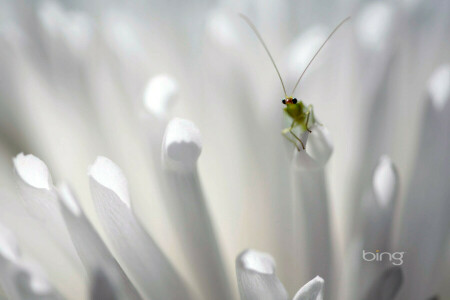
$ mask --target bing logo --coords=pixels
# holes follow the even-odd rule
[[[378,262],[387,261],[391,262],[394,265],[398,266],[403,264],[403,256],[405,252],[392,252],[394,253],[386,252],[380,252],[380,250],[377,250],[374,252],[367,251],[363,250],[362,253],[362,257],[364,261],[370,262],[374,261]]]

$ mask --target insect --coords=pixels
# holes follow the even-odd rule
[[[292,119],[291,126],[282,130],[282,134],[293,144],[294,144],[298,151],[302,151],[298,145],[297,140],[301,145],[304,150],[306,145],[303,142],[294,131],[295,128],[299,127],[304,131],[306,130],[311,132],[309,124],[313,125],[317,122],[314,116],[313,106],[311,105],[306,106],[302,101],[292,96],[288,96],[286,92],[285,86],[279,71],[274,60],[263,39],[253,23],[244,15],[240,14],[240,15],[246,22],[254,32],[264,48],[270,59],[275,69],[280,80],[285,97],[282,101],[282,104],[285,105],[284,111],[289,118]],[[348,17],[340,22],[334,29],[322,44],[311,59],[299,77],[290,95],[293,95],[302,78],[309,67],[324,46],[333,35],[344,23],[350,19],[350,17]]]

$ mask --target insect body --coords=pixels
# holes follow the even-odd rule
[[[291,126],[282,130],[282,134],[300,150],[298,146],[296,140],[300,143],[303,149],[305,149],[305,146],[301,139],[293,132],[294,128],[299,127],[304,131],[306,130],[310,132],[309,126],[314,124],[315,122],[313,115],[313,108],[311,104],[307,106],[301,101],[299,101],[295,98],[288,97],[281,102],[287,106],[284,109],[286,114],[292,121]],[[292,136],[290,138],[289,134]]]
[[[264,41],[254,25],[247,17],[241,14],[240,16],[245,20],[252,29],[266,51],[275,69],[280,80],[285,97],[282,102],[285,106],[284,111],[289,118],[292,119],[290,127],[283,129],[282,133],[299,151],[301,150],[297,143],[298,142],[300,143],[303,149],[305,149],[305,145],[301,139],[295,134],[294,129],[299,127],[304,131],[306,130],[311,132],[310,127],[316,123],[314,116],[312,104],[307,106],[301,101],[299,101],[291,96],[288,98],[283,80],[273,58]],[[291,95],[293,95],[304,74],[323,47],[343,23],[350,19],[350,16],[339,23],[327,38],[316,52],[306,67],[301,74],[294,87]]]

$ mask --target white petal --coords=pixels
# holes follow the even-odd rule
[[[450,191],[449,179],[450,175],[450,158],[449,154],[450,150],[450,106],[448,101],[442,109],[436,106],[435,100],[429,98],[424,111],[424,116],[419,140],[417,158],[413,173],[399,222],[401,223],[395,251],[406,251],[405,256],[412,252],[415,259],[406,259],[402,266],[405,277],[405,288],[400,292],[404,299],[425,298],[436,291],[432,290],[434,283],[434,278],[439,275],[439,262],[442,258],[450,226],[450,203],[449,199]],[[429,92],[429,96],[433,95]]]
[[[5,258],[9,260],[14,260],[20,255],[19,250],[18,244],[16,239],[12,232],[7,228],[0,224],[0,255]]]
[[[402,285],[403,281],[403,275],[402,271],[400,267],[391,267],[384,272],[383,272],[371,286],[363,300],[394,300]]]
[[[328,282],[332,282],[332,258],[333,248],[331,234],[331,227],[329,207],[330,204],[328,199],[326,178],[324,168],[314,170],[293,169],[291,181],[294,187],[293,192],[293,214],[294,218],[293,222],[294,226],[294,247],[295,253],[306,255],[306,260],[301,261],[301,255],[295,256],[293,263],[297,271],[301,270],[310,278],[317,275],[323,278]],[[326,289],[328,293],[329,285]]]
[[[42,5],[38,9],[38,17],[45,30],[55,39],[53,43],[60,41],[56,38],[62,38],[66,43],[72,49],[78,52],[86,49],[92,39],[93,33],[93,24],[86,13],[79,11],[65,11],[56,1],[44,1]],[[60,43],[58,46],[62,46]]]
[[[293,299],[294,300],[322,300],[323,296],[322,295],[323,291],[324,281],[321,277],[317,276],[316,277],[303,286],[296,294]]]
[[[20,299],[39,300],[43,300],[62,299],[58,292],[54,289],[48,281],[45,275],[39,266],[29,262],[24,262],[22,261],[16,265],[17,269],[13,271],[11,275],[13,276]]]
[[[51,177],[48,169],[44,162],[43,162],[38,158],[30,154],[25,156],[22,152],[13,159],[15,169],[17,173],[23,181],[34,188],[50,190],[50,187],[52,183]]]
[[[15,170],[18,175],[17,181],[20,192],[28,212],[32,216],[37,219],[48,232],[69,258],[76,268],[80,267],[79,261],[69,235],[65,227],[65,224],[60,212],[56,195],[53,190],[51,180],[47,166],[39,159],[32,155],[27,155],[19,154],[14,160],[14,164]]]
[[[88,174],[100,184],[116,193],[119,199],[123,201],[127,206],[130,206],[129,194],[128,189],[128,184],[126,179],[119,167],[113,162],[109,159],[105,157],[99,156],[89,170]]]
[[[268,254],[252,250],[246,250],[239,255],[236,259],[236,269],[239,291],[242,300],[283,300],[288,299],[288,295],[283,285],[277,277],[275,273],[275,263],[273,258]]]
[[[61,299],[58,292],[51,286],[41,268],[35,264],[30,262],[24,261],[19,252],[18,246],[14,236],[8,229],[0,225],[0,283],[4,292],[8,297],[8,299],[27,299],[31,300],[38,299]]]
[[[330,277],[332,273],[332,243],[331,245],[329,202],[326,188],[325,173],[324,168],[331,155],[333,148],[328,131],[323,125],[315,125],[311,128],[312,134],[307,131],[303,132],[301,138],[305,144],[306,150],[294,151],[294,167],[291,174],[291,181],[293,185],[294,234],[297,238],[294,241],[294,250],[297,254],[291,263],[297,271],[302,270],[306,270],[307,278],[318,275],[330,282],[334,282]],[[302,255],[306,256],[306,260],[302,262]]]
[[[372,188],[363,196],[359,224],[355,226],[360,230],[355,230],[357,236],[356,238],[361,240],[361,247],[357,255],[361,255],[362,251],[375,251],[388,252],[393,250],[391,239],[393,228],[394,213],[398,203],[397,198],[399,186],[398,172],[388,156],[382,156],[374,172],[372,182]],[[355,275],[353,282],[357,282],[356,286],[357,294],[361,295],[362,291],[366,291],[368,287],[372,282],[384,269],[385,265],[381,263],[377,264],[362,262],[359,269],[359,273]]]
[[[315,53],[319,49],[321,45],[327,37],[329,33],[327,27],[320,25],[314,25],[305,30],[302,34],[297,37],[289,48],[288,59],[290,68],[289,72],[295,76],[297,80],[299,74],[299,70],[304,70]],[[316,59],[316,63],[312,65],[308,73],[305,74],[305,76],[312,73],[319,66],[317,63],[321,63]]]
[[[327,129],[323,126],[319,125],[316,125],[311,128],[312,134],[307,131],[303,132],[300,138],[305,145],[305,150],[301,149],[301,152],[295,149],[293,161],[296,167],[300,170],[316,170],[324,167],[328,161],[331,155],[333,148],[330,135]]]
[[[95,271],[92,277],[91,289],[90,294],[90,299],[93,300],[99,299],[100,300],[104,299],[113,300],[117,300],[121,299],[121,295],[117,290],[116,282],[105,272],[101,269]],[[126,296],[128,300],[128,295],[126,294],[122,296]]]
[[[55,36],[59,30],[60,30],[65,18],[63,9],[57,2],[53,1],[45,1],[39,8],[37,13],[39,20],[46,31]]]
[[[0,218],[4,224],[14,232],[21,244],[21,248],[26,255],[26,257],[30,257],[39,262],[46,271],[50,279],[61,292],[65,295],[83,294],[85,290],[85,280],[81,263],[77,260],[76,264],[73,258],[64,251],[64,246],[56,239],[54,234],[50,232],[48,227],[43,225],[41,220],[31,217],[19,199],[19,195],[6,193],[0,190],[0,199],[3,200],[0,207]],[[21,256],[18,250],[17,246],[12,246],[11,251],[17,257]],[[65,225],[61,224],[58,229],[66,230]],[[61,270],[64,270],[64,276],[61,276]],[[75,248],[72,254],[76,256]],[[68,235],[68,242],[70,243],[70,238]],[[5,240],[5,238],[0,238],[0,240]],[[74,258],[78,260],[78,256]],[[11,236],[9,237],[14,240]]]
[[[154,299],[191,299],[190,295],[186,286],[166,257],[140,224],[131,210],[128,196],[121,193],[128,188],[122,186],[122,192],[117,193],[117,187],[112,186],[111,175],[107,172],[114,171],[114,177],[125,178],[119,168],[112,161],[105,159],[99,159],[90,169],[90,184],[92,196],[98,215],[116,256],[133,282],[137,284],[138,289],[147,297]],[[122,185],[124,180],[114,180],[117,184]],[[122,200],[120,196],[124,197],[128,200]]]
[[[16,239],[9,229],[0,224],[0,283],[2,290],[9,298],[13,299],[18,297],[15,285],[12,278],[10,274],[15,265],[19,259],[19,250]]]
[[[387,156],[381,156],[380,160],[373,176],[373,189],[376,196],[376,199],[381,207],[386,207],[392,201],[393,201],[396,194],[397,183],[397,175],[393,165],[389,157]]]
[[[438,68],[432,75],[429,81],[428,86],[428,91],[430,95],[431,101],[437,110],[442,111],[448,102],[450,98],[450,66],[449,64],[443,65]]]
[[[165,171],[165,178],[167,179],[168,191],[166,202],[168,206],[170,215],[173,221],[182,245],[181,249],[191,266],[193,275],[197,282],[201,288],[201,293],[208,299],[227,300],[232,298],[231,291],[221,254],[220,248],[218,244],[213,226],[200,184],[196,168],[189,172],[183,171],[181,172],[166,168]]]
[[[231,47],[239,45],[238,33],[236,31],[236,22],[230,19],[228,15],[222,10],[219,9],[209,13],[206,25],[207,33],[213,41],[219,43],[223,47]]]
[[[92,225],[82,211],[74,195],[70,189],[65,183],[58,186],[58,198],[61,204],[61,210],[71,237],[78,254],[88,273],[91,274],[96,270],[102,272],[107,269],[108,273],[117,278],[115,283],[117,289],[127,295],[127,299],[141,299],[138,293],[108,249]]]
[[[168,125],[165,132],[163,144],[163,159],[166,164],[166,166],[177,169],[191,169],[195,166],[202,149],[202,145],[200,133],[198,129],[191,121],[175,118]]]
[[[366,5],[358,15],[355,20],[356,33],[361,43],[366,49],[379,51],[385,49],[390,40],[389,38],[392,30],[393,24],[394,11],[390,4],[383,2],[374,2]]]
[[[58,191],[59,196],[58,198],[62,204],[61,207],[63,211],[68,211],[72,215],[76,217],[81,217],[82,213],[81,209],[71,190],[70,189],[67,184],[63,183],[58,186]]]
[[[158,117],[162,117],[166,114],[168,106],[172,104],[177,97],[179,88],[177,83],[175,79],[170,76],[165,74],[161,74],[151,78],[147,84],[144,95],[144,104],[147,110],[154,115]]]

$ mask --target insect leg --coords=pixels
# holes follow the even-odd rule
[[[292,127],[289,131],[301,144],[303,149],[305,149],[305,145],[304,144],[301,140],[292,130]],[[299,150],[300,152],[300,149]]]
[[[299,152],[300,150],[300,148],[298,147],[296,142],[287,135],[287,133],[291,131],[291,129],[290,128],[286,128],[282,130],[282,133],[284,137],[288,139],[291,143],[293,143],[295,147],[296,147]]]
[[[307,115],[306,124],[306,130],[310,132],[310,133],[313,132],[309,129],[308,124],[310,116],[310,111],[308,111],[306,115]]]
[[[290,128],[289,127],[289,131],[301,144],[303,149],[305,149],[305,145],[304,144],[301,140],[293,131],[294,125],[295,125],[295,121],[293,121]],[[300,152],[300,149],[299,150]]]
[[[311,114],[313,110],[312,105],[309,105],[308,108],[306,115],[307,115],[306,122],[306,130],[310,132],[310,133],[313,132],[309,129],[308,125],[310,117]]]

